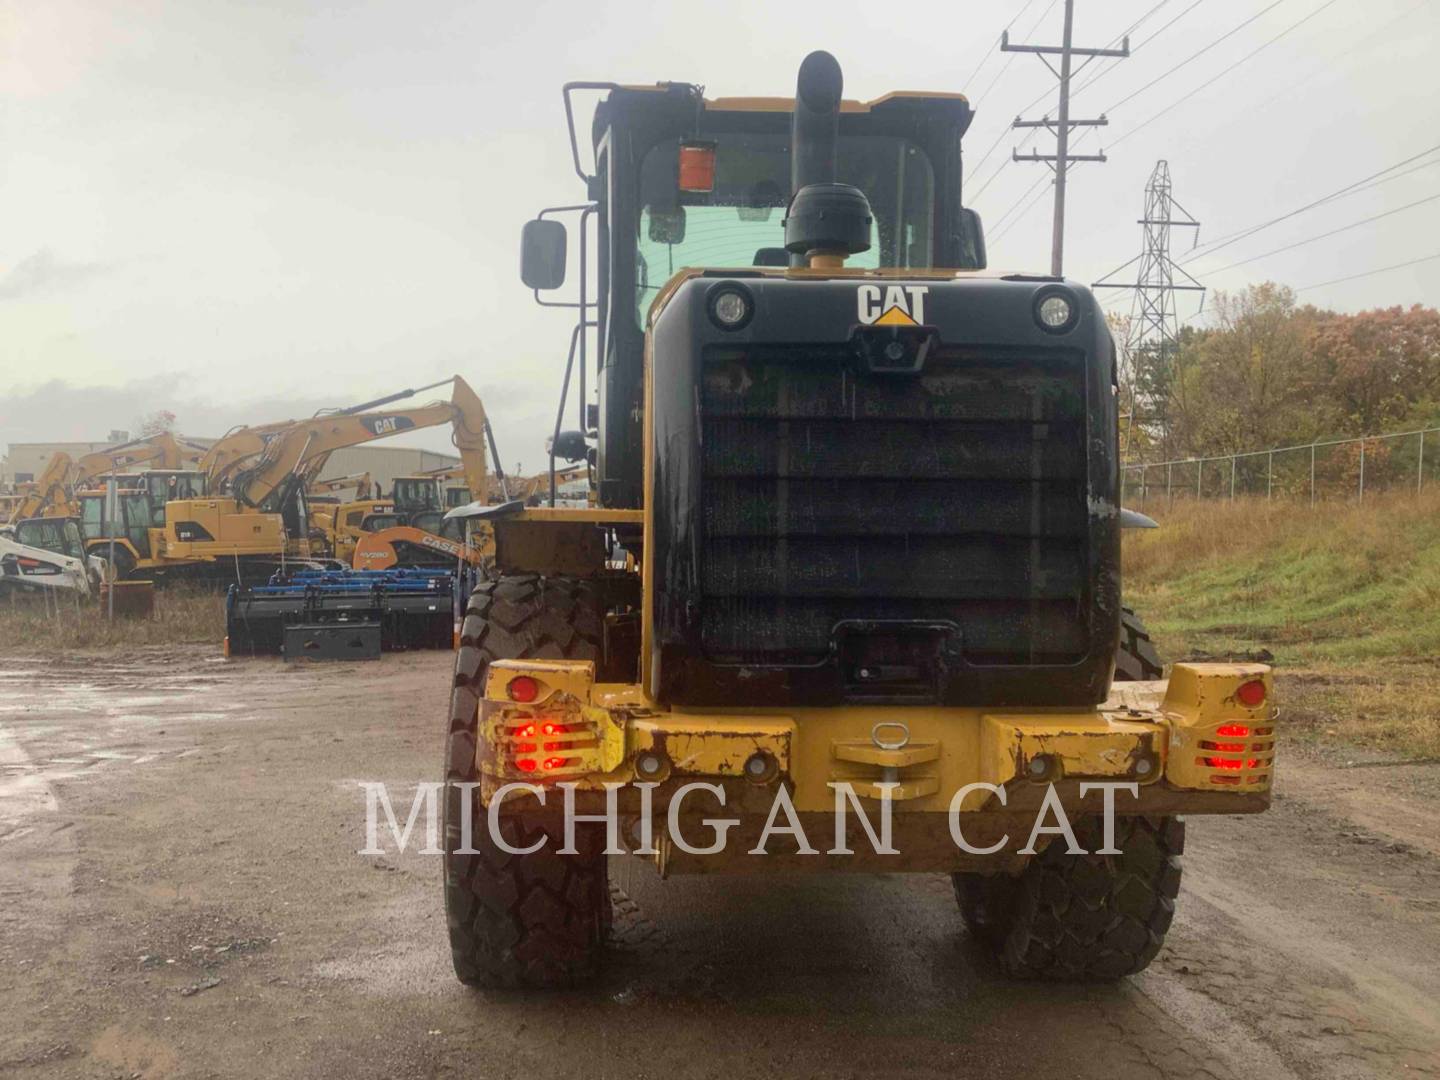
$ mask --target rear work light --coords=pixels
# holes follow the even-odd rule
[[[1256,708],[1265,703],[1266,697],[1266,688],[1263,680],[1255,679],[1241,684],[1236,692],[1236,699],[1243,706],[1250,709]]]

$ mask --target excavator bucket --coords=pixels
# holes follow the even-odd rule
[[[401,570],[328,572],[304,571],[276,573],[265,586],[231,586],[226,601],[227,655],[282,655],[287,659],[373,659],[383,651],[425,648],[452,648],[455,613],[455,583],[451,570]]]

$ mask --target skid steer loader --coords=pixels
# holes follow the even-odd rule
[[[1143,627],[1122,609],[1115,352],[1102,312],[1085,286],[1043,274],[988,272],[980,221],[962,202],[962,138],[973,116],[963,95],[901,92],[865,103],[843,99],[837,61],[815,52],[800,67],[796,98],[707,99],[696,85],[569,84],[563,92],[583,204],[543,211],[523,229],[521,278],[537,295],[565,283],[568,213],[579,232],[579,294],[560,299],[578,310],[565,386],[579,370],[580,429],[562,440],[564,398],[552,445],[594,445],[594,506],[509,505],[452,510],[493,527],[498,576],[471,594],[456,660],[447,734],[443,889],[454,969],[466,984],[545,987],[572,985],[595,970],[609,918],[606,859],[622,851],[650,861],[661,874],[824,871],[951,873],[961,917],[1013,975],[1106,980],[1142,970],[1158,952],[1174,911],[1186,814],[1259,813],[1269,804],[1275,736],[1269,669],[1250,664],[1176,664],[1167,683],[1112,683],[1116,674],[1160,675]],[[591,130],[594,170],[582,165],[573,98],[600,92]],[[585,377],[598,379],[598,426],[588,431]]]
[[[87,555],[78,522],[73,518],[41,517],[17,520],[0,529],[0,596],[32,594],[75,597],[88,600],[97,596],[106,571],[106,562],[97,555]]]

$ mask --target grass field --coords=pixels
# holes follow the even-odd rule
[[[116,618],[113,622],[106,620],[104,609],[91,601],[77,606],[73,600],[48,607],[39,597],[6,597],[0,600],[0,653],[51,654],[74,650],[104,649],[128,646],[209,643],[219,646],[225,634],[224,592],[187,585],[155,589],[153,618]]]
[[[1440,756],[1440,494],[1407,493],[1315,508],[1261,500],[1186,502],[1153,513],[1162,529],[1125,534],[1125,595],[1144,617],[1167,660],[1274,656],[1288,722],[1319,737],[1359,742],[1413,756]]]

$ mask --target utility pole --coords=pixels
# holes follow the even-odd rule
[[[1058,119],[1053,125],[1047,116],[1038,121],[1026,121],[1017,117],[1012,126],[1016,128],[1046,127],[1057,136],[1056,155],[1042,155],[1035,152],[1023,156],[1012,148],[1012,161],[1045,162],[1055,172],[1051,274],[1056,277],[1062,277],[1067,173],[1069,163],[1082,161],[1103,162],[1107,160],[1103,152],[1093,155],[1070,155],[1069,138],[1072,128],[1105,126],[1109,122],[1104,115],[1096,119],[1072,120],[1070,116],[1070,89],[1073,57],[1129,57],[1128,36],[1124,38],[1121,49],[1095,48],[1074,48],[1072,41],[1074,0],[1065,0],[1062,46],[1011,45],[1007,31],[1002,33],[1001,50],[1008,52],[1025,52],[1037,54],[1059,81]],[[1050,55],[1060,55],[1060,67],[1058,71],[1046,57]]]

